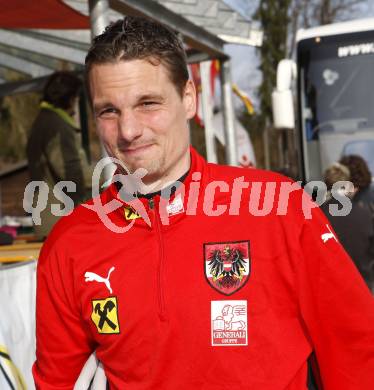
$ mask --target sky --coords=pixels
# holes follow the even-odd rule
[[[256,91],[261,81],[261,74],[258,69],[259,63],[258,56],[254,47],[239,45],[226,45],[225,50],[232,58],[231,66],[232,72],[232,79],[237,85],[249,95],[254,104],[255,108],[258,108],[258,100],[256,95]],[[246,11],[254,12],[257,6],[258,0],[225,0],[223,1],[240,13],[246,16]],[[374,17],[374,0],[367,0],[363,2],[354,18],[355,19],[367,17]]]
[[[226,45],[225,50],[232,58],[231,67],[231,71],[234,84],[235,83],[243,90],[247,93],[254,104],[257,105],[256,90],[261,81],[261,74],[258,69],[259,63],[255,48],[251,46],[239,45]],[[223,1],[240,13],[245,15],[248,10],[243,8],[243,0],[225,0]],[[246,0],[252,3],[251,9],[253,13],[255,11],[257,2],[256,0]]]

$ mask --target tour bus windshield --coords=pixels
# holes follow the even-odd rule
[[[374,129],[374,79],[373,75],[374,65],[374,37],[357,40],[357,33],[355,40],[346,39],[341,36],[339,40],[331,40],[321,38],[311,39],[300,45],[299,49],[298,58],[300,76],[301,108],[301,116],[307,140],[318,139],[321,132],[359,132],[365,130]]]
[[[298,81],[298,103],[301,137],[303,175],[306,179],[319,180],[323,175],[324,170],[345,155],[354,154],[359,155],[365,159],[374,174],[374,79],[373,75],[374,63],[374,30],[310,38],[299,41],[297,47]]]

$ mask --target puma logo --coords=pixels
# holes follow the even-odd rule
[[[333,238],[337,243],[337,238],[335,236],[332,232],[329,226],[326,223],[326,226],[329,231],[329,233],[325,233],[321,235],[321,238],[324,243],[326,243],[328,240]]]
[[[114,266],[112,267],[111,267],[106,278],[103,277],[95,273],[91,272],[86,272],[84,276],[85,277],[85,281],[88,282],[95,281],[100,283],[104,283],[108,289],[110,293],[112,293],[112,289],[110,284],[110,280],[109,279],[111,274],[115,268]]]

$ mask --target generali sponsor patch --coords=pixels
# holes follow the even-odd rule
[[[223,301],[211,301],[211,338],[212,346],[244,346],[248,345],[248,331],[247,308],[247,300],[225,300]]]

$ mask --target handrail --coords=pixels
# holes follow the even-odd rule
[[[8,245],[0,246],[0,263],[23,262],[33,260],[37,260],[39,256],[39,253],[43,243],[30,243],[28,244],[20,244]]]
[[[26,169],[28,165],[27,160],[21,160],[21,161],[12,165],[11,166],[0,171],[0,179],[3,179],[13,174]]]

